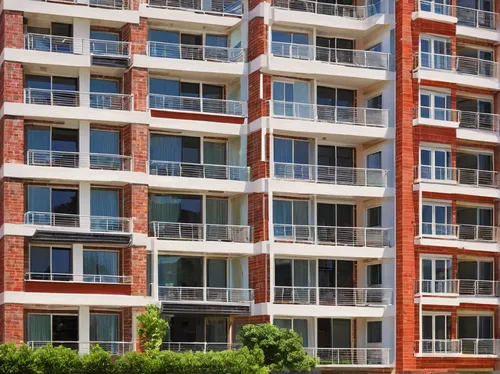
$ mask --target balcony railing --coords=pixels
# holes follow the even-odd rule
[[[436,3],[432,1],[421,0],[417,0],[415,3],[419,10],[426,12],[430,12],[436,14],[448,16],[455,16],[455,7],[451,5],[447,4],[440,3]]]
[[[160,301],[171,301],[176,302],[193,301],[219,303],[249,303],[253,302],[253,289],[233,288],[198,287],[158,286],[158,297]]]
[[[127,233],[131,232],[132,223],[130,218],[116,217],[92,216],[87,216],[75,214],[70,214],[29,211],[24,214],[24,223],[28,225],[57,227],[76,228],[85,229],[94,232],[116,232]]]
[[[449,340],[444,339],[430,340],[425,339],[425,340],[416,341],[415,343],[416,352],[420,352],[424,354],[434,354],[438,355],[455,354],[460,354],[462,350],[461,341],[457,339]]]
[[[227,100],[188,97],[165,95],[149,94],[149,109],[173,110],[177,111],[198,112],[212,114],[235,116],[246,116],[247,110],[247,106],[246,102]]]
[[[336,365],[347,366],[351,365],[356,366],[386,366],[391,365],[390,358],[390,348],[304,348],[309,355],[319,358],[319,365]]]
[[[44,150],[27,150],[27,164],[34,166],[64,167],[75,168],[87,168],[105,170],[111,170],[132,171],[133,167],[133,157],[129,156],[110,154],[92,153],[68,152]]]
[[[222,62],[226,63],[245,62],[245,49],[241,48],[232,48],[212,46],[202,45],[189,45],[174,43],[168,43],[152,41],[148,41],[148,45],[147,52],[149,56],[154,57],[189,60]]]
[[[269,102],[272,115],[276,117],[290,118],[332,123],[386,128],[388,127],[388,110],[384,109],[380,109],[356,107],[347,107],[291,102],[273,100]]]
[[[77,350],[81,353],[90,353],[91,348],[97,346],[101,347],[105,351],[110,353],[114,355],[120,355],[124,354],[128,352],[135,351],[135,342],[109,341],[94,341],[90,342],[72,341],[27,341],[27,346],[33,349],[38,349],[48,345],[57,346],[62,346],[76,350]]]
[[[130,5],[128,0],[34,0],[37,1],[55,3],[75,4],[81,6],[88,6],[93,7],[115,9],[126,10],[130,9]]]
[[[230,16],[241,16],[243,13],[243,4],[242,0],[213,0],[208,2],[200,0],[148,0],[148,7],[162,8],[166,8],[188,10],[211,13]]]
[[[422,237],[434,236],[443,237],[447,239],[468,241],[481,242],[498,242],[500,229],[495,226],[469,225],[470,224],[450,224],[438,223],[422,222]],[[420,228],[416,225],[417,235],[419,235]]]
[[[376,187],[387,187],[387,177],[388,171],[384,169],[355,168],[317,165],[297,164],[292,163],[274,162],[274,179],[280,179],[298,181],[302,181],[342,185]]]
[[[170,240],[208,241],[230,242],[247,243],[252,242],[252,231],[250,226],[234,225],[209,224],[185,223],[163,222],[150,222],[150,230],[155,238]]]
[[[423,52],[415,54],[414,60],[415,68],[455,72],[459,74],[478,76],[496,79],[498,78],[498,63],[492,61],[463,56],[456,56]]]
[[[500,132],[500,115],[496,114],[485,113],[465,111],[460,111],[460,128],[468,128],[496,132]]]
[[[57,106],[78,107],[86,107],[111,110],[130,111],[133,107],[133,95],[109,93],[93,93],[64,90],[58,90],[31,88],[24,88],[25,103],[29,104]]]
[[[446,294],[454,294],[463,296],[486,297],[500,297],[500,282],[491,280],[458,279],[448,279],[446,280],[419,280],[415,281],[415,294],[431,294],[435,295]]]
[[[24,35],[24,48],[30,50],[59,53],[90,55],[111,56],[129,56],[130,50],[128,42],[91,39],[86,39],[44,34],[30,33]]]
[[[459,225],[455,224],[435,223],[425,222],[421,222],[422,236],[425,237],[443,237],[447,239],[458,239]],[[418,223],[416,226],[417,232],[417,236],[419,231]]]
[[[343,17],[359,20],[363,20],[371,16],[382,13],[384,10],[382,1],[380,1],[375,4],[363,6],[358,6],[329,3],[320,1],[298,0],[273,0],[272,5],[273,7],[296,11],[320,14],[323,15]]]
[[[387,228],[365,227],[346,227],[324,226],[302,225],[280,224],[273,224],[275,241],[321,244],[339,246],[364,247],[373,247],[378,248],[383,247],[387,247],[391,245],[391,236],[392,230]]]
[[[423,119],[452,122],[460,122],[461,113],[459,110],[446,108],[419,106],[421,107],[415,107],[414,112],[414,119]]]
[[[211,179],[229,180],[238,181],[249,181],[249,168],[247,167],[225,165],[203,164],[186,163],[174,161],[169,161],[149,160],[149,174],[154,175],[180,177],[185,177]]]
[[[216,351],[235,350],[240,349],[242,345],[238,343],[220,342],[163,342],[160,349],[169,351],[180,352],[203,352]]]
[[[30,281],[60,281],[67,282],[90,283],[124,284],[132,284],[132,276],[110,275],[77,274],[54,273],[26,272],[25,275],[25,280]]]
[[[438,183],[449,182],[455,182],[460,185],[481,187],[498,188],[500,187],[500,174],[495,171],[446,167],[442,166],[420,165],[420,167],[415,166],[415,178],[425,181],[430,181]]]
[[[271,51],[274,57],[280,57],[303,60],[324,62],[332,64],[345,65],[364,68],[375,69],[388,70],[389,66],[390,54],[382,52],[332,48],[328,48],[311,45],[279,42],[271,42]]]
[[[500,340],[492,339],[461,339],[461,353],[465,355],[493,355],[498,356],[500,353]]]
[[[386,288],[348,288],[326,287],[300,287],[274,286],[274,303],[279,304],[319,305],[330,306],[386,306],[391,304],[392,300],[392,289]]]

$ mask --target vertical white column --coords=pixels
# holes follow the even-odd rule
[[[90,33],[90,19],[74,18],[73,25],[73,38],[74,36],[73,49],[74,53],[77,54],[89,55],[90,51],[89,45]]]
[[[72,251],[72,267],[74,276],[73,277],[74,281],[79,282],[83,281],[83,279],[82,275],[84,274],[83,265],[83,244],[73,244]]]
[[[80,98],[79,107],[90,107],[90,94],[89,96],[90,88],[90,68],[81,67],[83,68],[79,68],[79,100]]]
[[[158,262],[159,262],[158,255],[158,249],[157,249],[155,244],[156,240],[151,240],[152,246],[152,254],[151,258],[152,274],[152,286],[151,295],[154,299],[155,300],[159,300],[159,294],[158,289],[159,285],[159,281]],[[149,284],[148,287],[150,286]]]
[[[270,290],[270,303],[272,304],[274,303],[274,299],[275,273],[275,260],[274,253],[270,253],[269,256],[269,266],[270,272],[269,276],[270,282],[269,286]]]
[[[90,121],[80,121],[79,126],[79,168],[90,168],[90,160],[89,156],[90,150]]]
[[[90,340],[90,312],[88,306],[80,306],[79,309],[78,319],[79,339],[80,343],[79,348],[80,353],[88,353],[90,348],[88,343]]]
[[[91,213],[90,209],[91,201],[91,187],[89,182],[79,182],[79,205],[80,223],[80,227],[86,231],[90,231],[90,217]]]
[[[138,349],[137,348],[135,345],[136,345],[137,339],[137,311],[134,309],[132,309],[132,322],[131,320],[132,326],[132,342],[134,343],[134,350]]]

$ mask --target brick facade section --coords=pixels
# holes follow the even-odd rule
[[[6,61],[4,61],[0,68],[0,105],[3,105],[4,102],[22,103],[24,99],[23,86],[23,71],[21,63]]]
[[[148,155],[148,143],[149,133],[147,125],[129,124],[122,130],[123,148],[124,155],[133,156],[133,171],[145,173],[147,171]]]
[[[12,236],[8,235],[0,239],[0,265],[2,266],[0,276],[0,292],[9,291],[24,291],[24,237],[20,236]]]
[[[233,319],[234,323],[237,323],[242,325],[251,324],[270,323],[270,316],[268,315],[253,315],[249,316],[234,316]]]
[[[132,283],[130,293],[133,296],[147,296],[146,271],[146,247],[135,247],[131,246],[123,249],[124,265],[124,275],[132,276]]]
[[[4,48],[8,48],[23,49],[24,47],[23,13],[24,12],[18,11],[4,10],[0,16],[0,53],[3,52]]]
[[[123,26],[121,30],[122,37],[124,41],[130,42],[131,54],[146,54],[147,45],[148,39],[148,33],[149,27],[147,18],[142,18],[141,16],[139,24],[134,24],[130,23]]]
[[[0,167],[5,163],[12,163],[23,164],[25,160],[24,149],[24,119],[4,116],[0,121]]]
[[[250,36],[248,42],[248,62],[250,62],[261,55],[266,54],[268,46],[268,26],[264,22],[264,17],[255,17],[249,21],[248,26],[248,31]]]
[[[249,257],[248,266],[249,280],[250,288],[254,290],[254,303],[261,303],[270,302],[270,258],[268,254],[260,254],[253,256]]]
[[[248,195],[248,221],[249,225],[253,228],[253,241],[256,243],[269,240],[268,224],[269,220],[268,199],[268,195],[263,193],[256,193]]]
[[[5,178],[0,181],[0,225],[7,223],[23,223],[24,219],[25,203],[24,199],[25,195],[24,186],[22,181],[14,179]]]
[[[24,324],[23,305],[19,304],[2,304],[0,307],[0,342],[15,342],[18,344],[24,341]]]
[[[123,312],[123,327],[124,325],[123,333],[123,337],[125,342],[131,342],[134,334],[133,328],[134,329],[136,325],[134,318],[138,315],[144,313],[145,308],[141,307],[135,307],[133,308],[125,308]],[[136,350],[141,351],[140,343],[139,338],[136,333]]]
[[[124,213],[125,217],[133,218],[133,229],[134,233],[148,234],[148,187],[145,185],[133,185],[129,184],[123,188],[124,202]]]
[[[262,117],[266,117],[270,115],[270,107],[269,100],[271,100],[271,89],[272,77],[266,74],[262,74],[260,71],[256,71],[248,75],[248,90],[249,94],[248,107],[248,122],[250,123]],[[261,78],[263,87],[262,90],[262,98],[261,95]]]
[[[249,134],[247,138],[247,166],[250,167],[251,177],[252,181],[263,178],[269,177],[269,135],[266,133],[265,138],[266,144],[262,144],[262,130],[258,130]],[[262,147],[265,147],[265,161],[262,160]]]
[[[143,112],[147,110],[148,82],[148,72],[146,69],[136,68],[132,68],[124,73],[124,93],[133,95],[134,106],[134,110]]]

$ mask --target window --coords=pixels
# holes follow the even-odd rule
[[[486,186],[494,186],[493,159],[493,154],[489,153],[470,153],[462,151],[458,151],[456,156],[457,168],[460,169],[459,174],[457,179],[460,184]]]
[[[382,265],[380,264],[373,264],[371,265],[367,265],[366,270],[367,268],[367,287],[380,287],[382,284]]]
[[[173,176],[194,177],[199,178],[204,176],[201,161],[200,138],[193,137],[171,136],[156,134],[150,134],[150,174]],[[181,167],[182,163],[187,164],[184,168]]]
[[[202,223],[202,206],[201,208],[202,200],[200,196],[188,195],[165,195],[151,194],[149,197],[149,222],[157,221],[163,223]],[[198,233],[194,226],[186,225],[186,230],[191,230],[192,235],[198,235]],[[179,229],[179,225],[175,225],[177,231]]]
[[[112,109],[123,109],[124,104],[122,101],[122,97],[115,94],[119,94],[119,83],[117,80],[91,79],[90,84],[90,104],[91,108]]]
[[[382,166],[382,152],[380,151],[367,155],[366,160],[366,165],[367,169],[374,169],[372,170],[366,170],[366,182],[368,186],[385,186],[385,181],[384,174],[385,173],[381,172]]]
[[[116,218],[120,217],[119,204],[119,191],[111,189],[103,189],[91,188],[90,200],[91,206],[90,205],[91,221],[90,223],[92,231],[124,231],[128,229],[122,220]]]
[[[382,343],[382,321],[367,321],[367,343],[371,344]]]
[[[69,281],[73,280],[72,272],[72,250],[69,248],[45,247],[39,246],[30,246],[30,279],[35,280]]]
[[[464,0],[457,0],[457,6],[459,10],[456,15],[458,19],[457,25],[460,25],[472,27],[480,27],[484,28],[495,29],[494,5],[491,0],[472,1]],[[469,9],[475,9],[484,11],[482,12],[476,12],[474,17],[469,17],[470,11]]]
[[[383,207],[379,206],[378,207],[374,207],[370,208],[367,209],[367,227],[382,227],[382,208]]]
[[[457,277],[460,281],[459,286],[459,294],[464,295],[496,296],[497,292],[495,282],[493,282],[494,278],[493,261],[489,260],[483,261],[477,261],[464,259],[460,259],[458,263],[458,272]]]
[[[351,172],[349,169],[354,167],[354,148],[336,146],[318,145],[317,152],[318,174],[317,179],[323,182],[338,184],[351,185],[355,183],[356,177],[355,178],[356,173]]]
[[[118,353],[120,348],[118,344],[110,344],[108,342],[119,342],[119,316],[115,314],[94,313],[90,313],[90,342],[97,342],[108,343],[108,344],[100,344],[103,349],[111,353]]]
[[[459,226],[459,238],[463,240],[474,240],[491,241],[496,240],[493,215],[493,208],[483,207],[485,208],[476,208],[461,206],[457,206],[457,223]]]
[[[421,260],[421,272],[422,276],[421,285],[423,293],[452,293],[456,292],[451,282],[452,276],[452,263],[451,258],[433,258],[431,259],[425,258]]]
[[[119,33],[100,31],[90,30],[90,52],[95,55],[128,55],[128,47],[124,46],[125,45],[119,42]]]
[[[158,270],[159,286],[180,287],[203,287],[203,257],[188,257],[168,256],[160,255],[158,258]]]
[[[336,123],[355,123],[357,119],[355,113],[351,108],[355,106],[355,91],[322,86],[317,86],[317,115],[319,120]]]
[[[422,213],[423,217],[422,224],[422,235],[432,235],[453,236],[457,234],[452,223],[452,207],[449,205],[438,204],[424,203],[422,207]]]
[[[353,245],[355,236],[354,221],[354,216],[355,206],[347,204],[339,204],[317,203],[317,237],[319,242],[324,243],[333,243],[341,245]]]
[[[426,36],[422,36],[420,40],[420,67],[443,70],[451,70],[452,68],[451,44],[450,40]]]
[[[93,169],[118,170],[123,170],[128,166],[129,169],[131,165],[125,165],[121,157],[117,156],[120,154],[120,135],[118,131],[96,130],[91,128],[90,133],[90,167]],[[117,155],[116,157],[112,155]]]
[[[272,30],[272,45],[271,43],[272,54],[276,56],[308,60],[312,58],[312,50],[310,45],[309,47],[309,38],[307,34],[295,33]]]
[[[316,264],[316,260],[281,259],[275,259],[275,286],[274,299],[275,303],[287,303],[310,304],[316,303],[316,294],[315,290],[316,274],[315,268]]]
[[[79,138],[79,132],[75,129],[71,129],[52,127],[30,126],[26,128],[25,142],[28,160],[27,161],[29,165],[46,166],[73,167],[74,168],[79,166],[79,156],[78,152]]]
[[[447,94],[427,91],[422,91],[420,94],[420,117],[425,118],[443,121],[459,121],[452,115],[451,108],[451,96]]]
[[[118,275],[119,275],[118,260],[118,252],[112,251],[91,251],[85,250],[83,253],[83,262],[84,282],[111,283],[115,283],[119,282]]]
[[[493,50],[487,50],[467,47],[465,46],[458,46],[457,49],[457,55],[469,58],[468,63],[472,66],[467,66],[459,64],[456,69],[460,73],[477,75],[487,77],[495,77],[496,75],[495,66],[493,62],[494,59]]]
[[[309,153],[309,142],[282,138],[274,138],[274,173],[276,178],[295,179],[308,179],[312,177],[312,170],[310,170]]]
[[[67,315],[33,314],[29,314],[28,317],[27,332],[28,340],[37,343],[36,347],[52,342],[52,346],[59,346],[61,345],[73,349],[78,349],[79,332],[78,327],[78,315]]]
[[[381,159],[382,152],[379,151],[371,154],[367,155],[366,162],[367,160],[367,168],[372,169],[381,169],[382,167],[382,157]]]
[[[461,340],[462,348],[462,353],[477,354],[495,354],[494,346],[491,344],[493,337],[493,316],[458,316],[458,330],[457,334],[459,339]]]
[[[27,223],[32,224],[58,226],[79,227],[79,219],[77,216],[79,211],[78,202],[78,191],[69,189],[57,189],[49,187],[28,186],[27,196],[28,200],[27,205]]]
[[[25,85],[27,90],[26,97],[26,103],[42,105],[78,106],[79,106],[79,101],[78,86],[78,78],[73,78],[53,76],[47,76],[25,75]]]
[[[354,285],[354,262],[345,260],[334,260],[318,259],[318,287],[323,288],[322,303],[326,305],[330,304],[335,305],[335,303],[339,304],[343,303],[346,305],[352,304],[352,300],[349,301],[349,296],[341,293],[338,294],[338,300],[335,299],[334,293],[329,293],[329,289],[338,287],[341,288],[352,288]]]
[[[427,353],[433,353],[446,352],[451,353],[456,352],[450,341],[451,337],[451,315],[447,314],[422,315],[422,352]]]
[[[380,52],[382,52],[382,43],[378,43],[376,44],[371,47],[367,49],[367,51]]]
[[[423,11],[430,12],[438,14],[451,16],[452,14],[451,1],[449,0],[440,1],[430,0],[420,1],[420,9]]]
[[[318,318],[317,323],[317,348],[350,348],[352,343],[351,338],[351,319],[340,319]]]
[[[272,87],[273,109],[273,113],[275,116],[279,116],[303,118],[313,118],[313,110],[310,104],[309,85],[307,82],[292,82],[274,81]]]
[[[420,178],[424,179],[443,180],[452,180],[451,157],[451,152],[447,150],[439,149],[420,149]]]
[[[313,241],[313,235],[309,227],[309,201],[278,200],[273,200],[273,212],[274,234],[277,239],[308,241]]]
[[[273,318],[273,324],[281,328],[290,329],[294,330],[302,339],[302,343],[303,347],[309,347],[308,340],[308,321],[305,319],[295,319]]]
[[[378,95],[378,96],[373,97],[366,100],[366,107],[369,108],[378,109],[382,109],[382,95]],[[370,112],[369,110],[368,112]]]
[[[316,59],[320,61],[332,62],[347,63],[353,63],[353,54],[354,42],[353,40],[337,38],[317,37],[316,40]],[[340,54],[337,50],[341,50]]]

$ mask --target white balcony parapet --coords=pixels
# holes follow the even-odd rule
[[[225,100],[187,97],[179,96],[165,95],[149,94],[148,99],[149,109],[171,110],[176,111],[197,112],[222,115],[235,116],[246,116],[247,112],[247,103],[241,101]]]
[[[354,366],[389,366],[391,365],[389,348],[305,348],[306,352],[310,355],[319,359],[319,366],[325,366],[338,365],[343,367]]]
[[[277,179],[299,181],[331,184],[340,185],[363,186],[372,187],[387,187],[387,179],[388,171],[384,169],[356,168],[332,166],[316,165],[301,164],[278,162],[274,162],[274,173],[273,177]]]
[[[371,127],[387,128],[389,122],[388,109],[381,109],[357,107],[349,107],[322,105],[303,103],[272,100],[270,104],[272,116],[279,118],[289,118],[339,124],[353,125]]]
[[[437,340],[423,339],[425,340],[416,341],[415,343],[416,353],[439,355],[455,354],[460,354],[462,351],[462,347],[461,340],[457,339],[435,339]]]
[[[86,283],[115,284],[132,284],[132,276],[110,275],[77,274],[54,273],[27,272],[25,275],[25,280],[30,281],[50,281],[63,282]]]
[[[226,16],[241,16],[243,13],[243,4],[242,0],[213,0],[208,2],[200,0],[148,0],[147,4],[150,7],[158,8],[177,9],[194,11],[199,12],[208,12],[206,13]]]
[[[425,222],[421,222],[422,233],[422,237],[434,237],[446,239],[450,239],[454,240],[458,239],[459,225],[455,224],[435,223]],[[419,228],[417,223],[416,228],[418,234]]]
[[[500,188],[500,173],[496,171],[447,167],[443,166],[421,165],[414,167],[414,172],[415,178],[422,182],[441,183],[454,182],[459,185],[492,188]]]
[[[460,120],[459,128],[479,129],[477,130],[492,131],[498,133],[500,132],[500,115],[496,114],[475,112],[465,111],[460,111],[459,121]]]
[[[498,79],[498,62],[469,57],[452,55],[439,54],[424,52],[419,52],[414,55],[414,65],[415,69],[421,69],[447,71],[468,75],[477,76],[495,79]]]
[[[74,341],[29,341],[25,344],[29,347],[33,349],[38,349],[48,345],[57,346],[62,346],[70,348],[77,350],[82,354],[89,353],[91,348],[97,346],[101,347],[105,351],[110,353],[114,355],[121,355],[131,351],[135,351],[135,342],[111,341],[94,341],[90,342]]]
[[[429,294],[434,296],[438,296],[441,294],[451,294],[463,296],[484,297],[500,297],[500,282],[491,280],[458,279],[448,279],[446,280],[419,280],[415,281],[415,294]]]
[[[213,46],[203,45],[190,45],[174,43],[168,43],[152,41],[148,41],[148,47],[146,51],[149,56],[154,57],[177,59],[203,61],[208,61],[228,63],[245,62],[246,51],[242,48],[233,48]]]
[[[59,53],[87,55],[111,56],[128,57],[130,52],[130,43],[121,41],[75,38],[71,37],[32,33],[28,33],[24,35],[24,48],[28,50],[48,52]]]
[[[355,288],[323,287],[300,287],[274,286],[274,303],[279,304],[319,305],[328,306],[359,306],[363,307],[370,306],[384,306],[391,305],[392,299],[392,289],[388,288]]]
[[[427,12],[445,16],[455,16],[455,7],[451,5],[447,4],[443,4],[435,3],[430,1],[422,0],[416,0],[415,3],[416,9],[419,9],[420,11]]]
[[[25,98],[24,103],[29,104],[73,107],[88,107],[98,109],[129,111],[133,109],[133,96],[131,95],[112,93],[97,93],[73,91],[30,88],[24,88],[24,94]]]
[[[24,214],[24,222],[26,225],[30,225],[46,227],[61,227],[69,229],[85,229],[92,232],[119,233],[127,233],[131,232],[132,226],[132,221],[130,218],[97,216],[89,216],[74,214],[70,214],[29,211]]]
[[[159,239],[174,240],[205,241],[235,242],[242,243],[250,243],[252,240],[252,231],[250,226],[236,225],[207,224],[189,223],[159,222],[150,222],[150,231],[152,231],[154,237]]]
[[[314,13],[323,15],[343,17],[358,20],[363,20],[371,16],[382,13],[383,9],[381,0],[371,5],[359,6],[347,5],[306,0],[273,0],[272,5],[273,7],[295,11]]]
[[[227,165],[203,164],[185,163],[183,162],[171,161],[149,160],[149,174],[153,175],[196,178],[241,181],[249,181],[250,169],[246,167]]]
[[[27,151],[27,164],[33,166],[61,167],[78,168],[87,168],[105,170],[133,171],[133,158],[134,157],[114,154],[88,153],[78,152],[69,152],[45,150],[34,150],[32,149]]]
[[[271,42],[271,51],[273,56],[287,58],[312,61],[317,61],[337,65],[342,65],[372,69],[389,70],[390,64],[390,54],[382,52],[332,48],[328,48],[311,45],[279,42]]]
[[[363,247],[373,247],[377,248],[390,246],[392,230],[388,228],[364,227],[346,227],[324,226],[302,225],[281,224],[273,223],[275,241],[294,242],[302,243],[321,244],[340,246]]]
[[[461,118],[461,111],[455,109],[443,108],[421,106],[419,107],[415,107],[414,112],[414,118],[422,120],[430,120],[452,122],[460,122]]]
[[[216,351],[235,350],[240,348],[243,346],[239,343],[219,342],[163,342],[160,349],[169,351],[180,352],[186,352],[190,351],[195,352],[203,352]]]
[[[68,4],[73,4],[81,6],[88,6],[93,7],[114,9],[125,10],[130,10],[130,5],[128,0],[56,0],[58,1],[50,0],[34,0],[34,1],[63,3]]]
[[[160,301],[179,302],[185,302],[189,301],[215,303],[252,303],[254,299],[253,296],[253,289],[233,288],[198,287],[158,286],[158,298]]]

